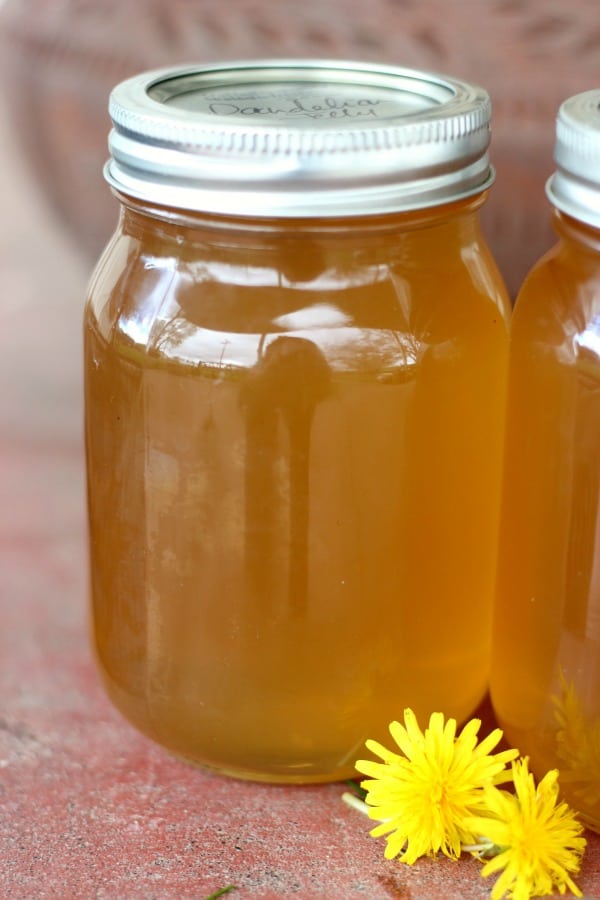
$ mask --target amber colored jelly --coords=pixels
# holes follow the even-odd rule
[[[494,585],[507,347],[507,305],[504,289],[479,230],[477,212],[482,196],[426,212],[330,221],[257,222],[179,214],[126,199],[121,224],[93,279],[86,315],[86,420],[94,638],[99,665],[110,697],[134,724],[168,749],[201,765],[244,778],[293,782],[334,780],[349,776],[367,738],[386,740],[388,723],[410,706],[423,721],[435,709],[464,720],[487,691],[492,595]]]
[[[532,272],[517,299],[512,326],[506,460],[492,682],[494,706],[509,741],[530,757],[534,771],[540,776],[550,768],[559,768],[562,794],[594,829],[600,829],[600,230],[556,212],[559,243]]]

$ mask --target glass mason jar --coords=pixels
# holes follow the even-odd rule
[[[488,682],[504,407],[508,304],[503,286],[480,231],[477,212],[493,179],[488,160],[489,102],[484,90],[449,79],[385,66],[297,61],[243,63],[149,74],[126,81],[111,94],[111,157],[105,173],[122,206],[119,228],[93,275],[86,314],[86,425],[93,617],[97,659],[109,695],[130,721],[177,755],[226,774],[269,781],[318,782],[350,776],[367,736],[384,740],[388,723],[410,705],[423,718],[436,709],[463,720],[478,706]]]
[[[512,323],[505,484],[502,517],[498,596],[494,632],[492,695],[497,715],[510,741],[531,758],[532,767],[539,773],[558,767],[563,794],[589,825],[600,831],[600,89],[572,97],[561,106],[557,120],[555,157],[558,169],[548,184],[548,195],[553,204],[558,243],[532,271],[518,296]]]

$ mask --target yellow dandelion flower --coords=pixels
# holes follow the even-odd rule
[[[477,818],[471,825],[485,834],[498,850],[498,854],[486,862],[482,871],[483,877],[502,872],[491,892],[492,900],[508,897],[519,900],[551,894],[557,889],[562,895],[567,889],[580,898],[581,893],[570,876],[578,873],[586,844],[582,826],[567,804],[558,800],[558,770],[550,770],[536,787],[534,777],[528,770],[528,759],[512,762],[515,795],[494,787],[486,790],[486,800],[491,818]]]
[[[382,822],[370,834],[375,837],[386,835],[385,857],[390,859],[400,855],[400,860],[410,865],[423,855],[434,855],[440,850],[447,856],[455,859],[460,856],[462,844],[471,844],[477,841],[478,833],[465,824],[468,818],[482,814],[484,810],[484,786],[499,784],[511,778],[505,765],[519,754],[515,749],[489,755],[503,736],[498,728],[478,744],[477,737],[481,722],[473,718],[456,737],[456,722],[453,718],[445,722],[442,713],[431,714],[428,728],[422,732],[411,709],[404,711],[404,725],[393,721],[388,728],[402,754],[388,750],[376,741],[368,740],[365,746],[384,762],[358,760],[356,768],[371,778],[360,785],[367,791],[366,802],[369,807],[369,816]]]

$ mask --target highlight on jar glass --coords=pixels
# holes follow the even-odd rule
[[[463,721],[480,702],[488,685],[507,357],[508,297],[480,230],[479,209],[494,178],[489,162],[490,106],[486,91],[451,78],[384,65],[295,60],[241,62],[144,74],[118,85],[111,96],[111,157],[104,174],[122,205],[119,226],[92,278],[85,319],[87,460],[94,644],[108,695],[132,723],[172,752],[205,767],[239,777],[277,782],[320,782],[348,777],[366,738],[383,739],[398,709],[409,706],[423,719],[436,709]]]
[[[555,171],[546,189],[553,207],[558,242],[530,273],[517,299],[512,322],[506,460],[492,674],[492,697],[498,718],[510,742],[528,755],[537,774],[558,767],[562,793],[590,827],[600,831],[600,89],[569,98],[560,108],[556,122]]]

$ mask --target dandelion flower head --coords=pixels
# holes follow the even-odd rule
[[[369,807],[369,816],[381,822],[371,833],[375,838],[386,834],[385,858],[398,857],[409,865],[424,855],[434,856],[439,850],[454,860],[460,856],[462,845],[477,842],[478,834],[468,822],[484,812],[484,787],[503,783],[511,777],[505,765],[519,754],[516,749],[490,754],[502,737],[501,729],[496,729],[478,744],[477,736],[481,723],[478,719],[470,720],[457,737],[455,719],[444,720],[443,714],[433,712],[424,733],[419,727],[413,711],[407,708],[404,713],[404,726],[397,721],[390,724],[390,732],[401,753],[392,752],[373,740],[366,741],[366,747],[383,761],[360,760],[355,764],[358,770],[370,778],[361,784],[367,792],[366,801]]]
[[[473,827],[480,830],[499,850],[498,854],[486,862],[482,871],[484,877],[501,871],[491,893],[492,900],[508,897],[519,900],[551,894],[556,890],[563,895],[567,889],[577,896],[583,896],[570,876],[578,873],[586,843],[582,826],[571,809],[558,798],[558,772],[555,768],[547,773],[536,788],[534,777],[529,771],[526,758],[512,762],[512,777],[515,789],[515,794],[493,787],[486,790],[487,815],[494,818],[483,818],[473,822]]]

